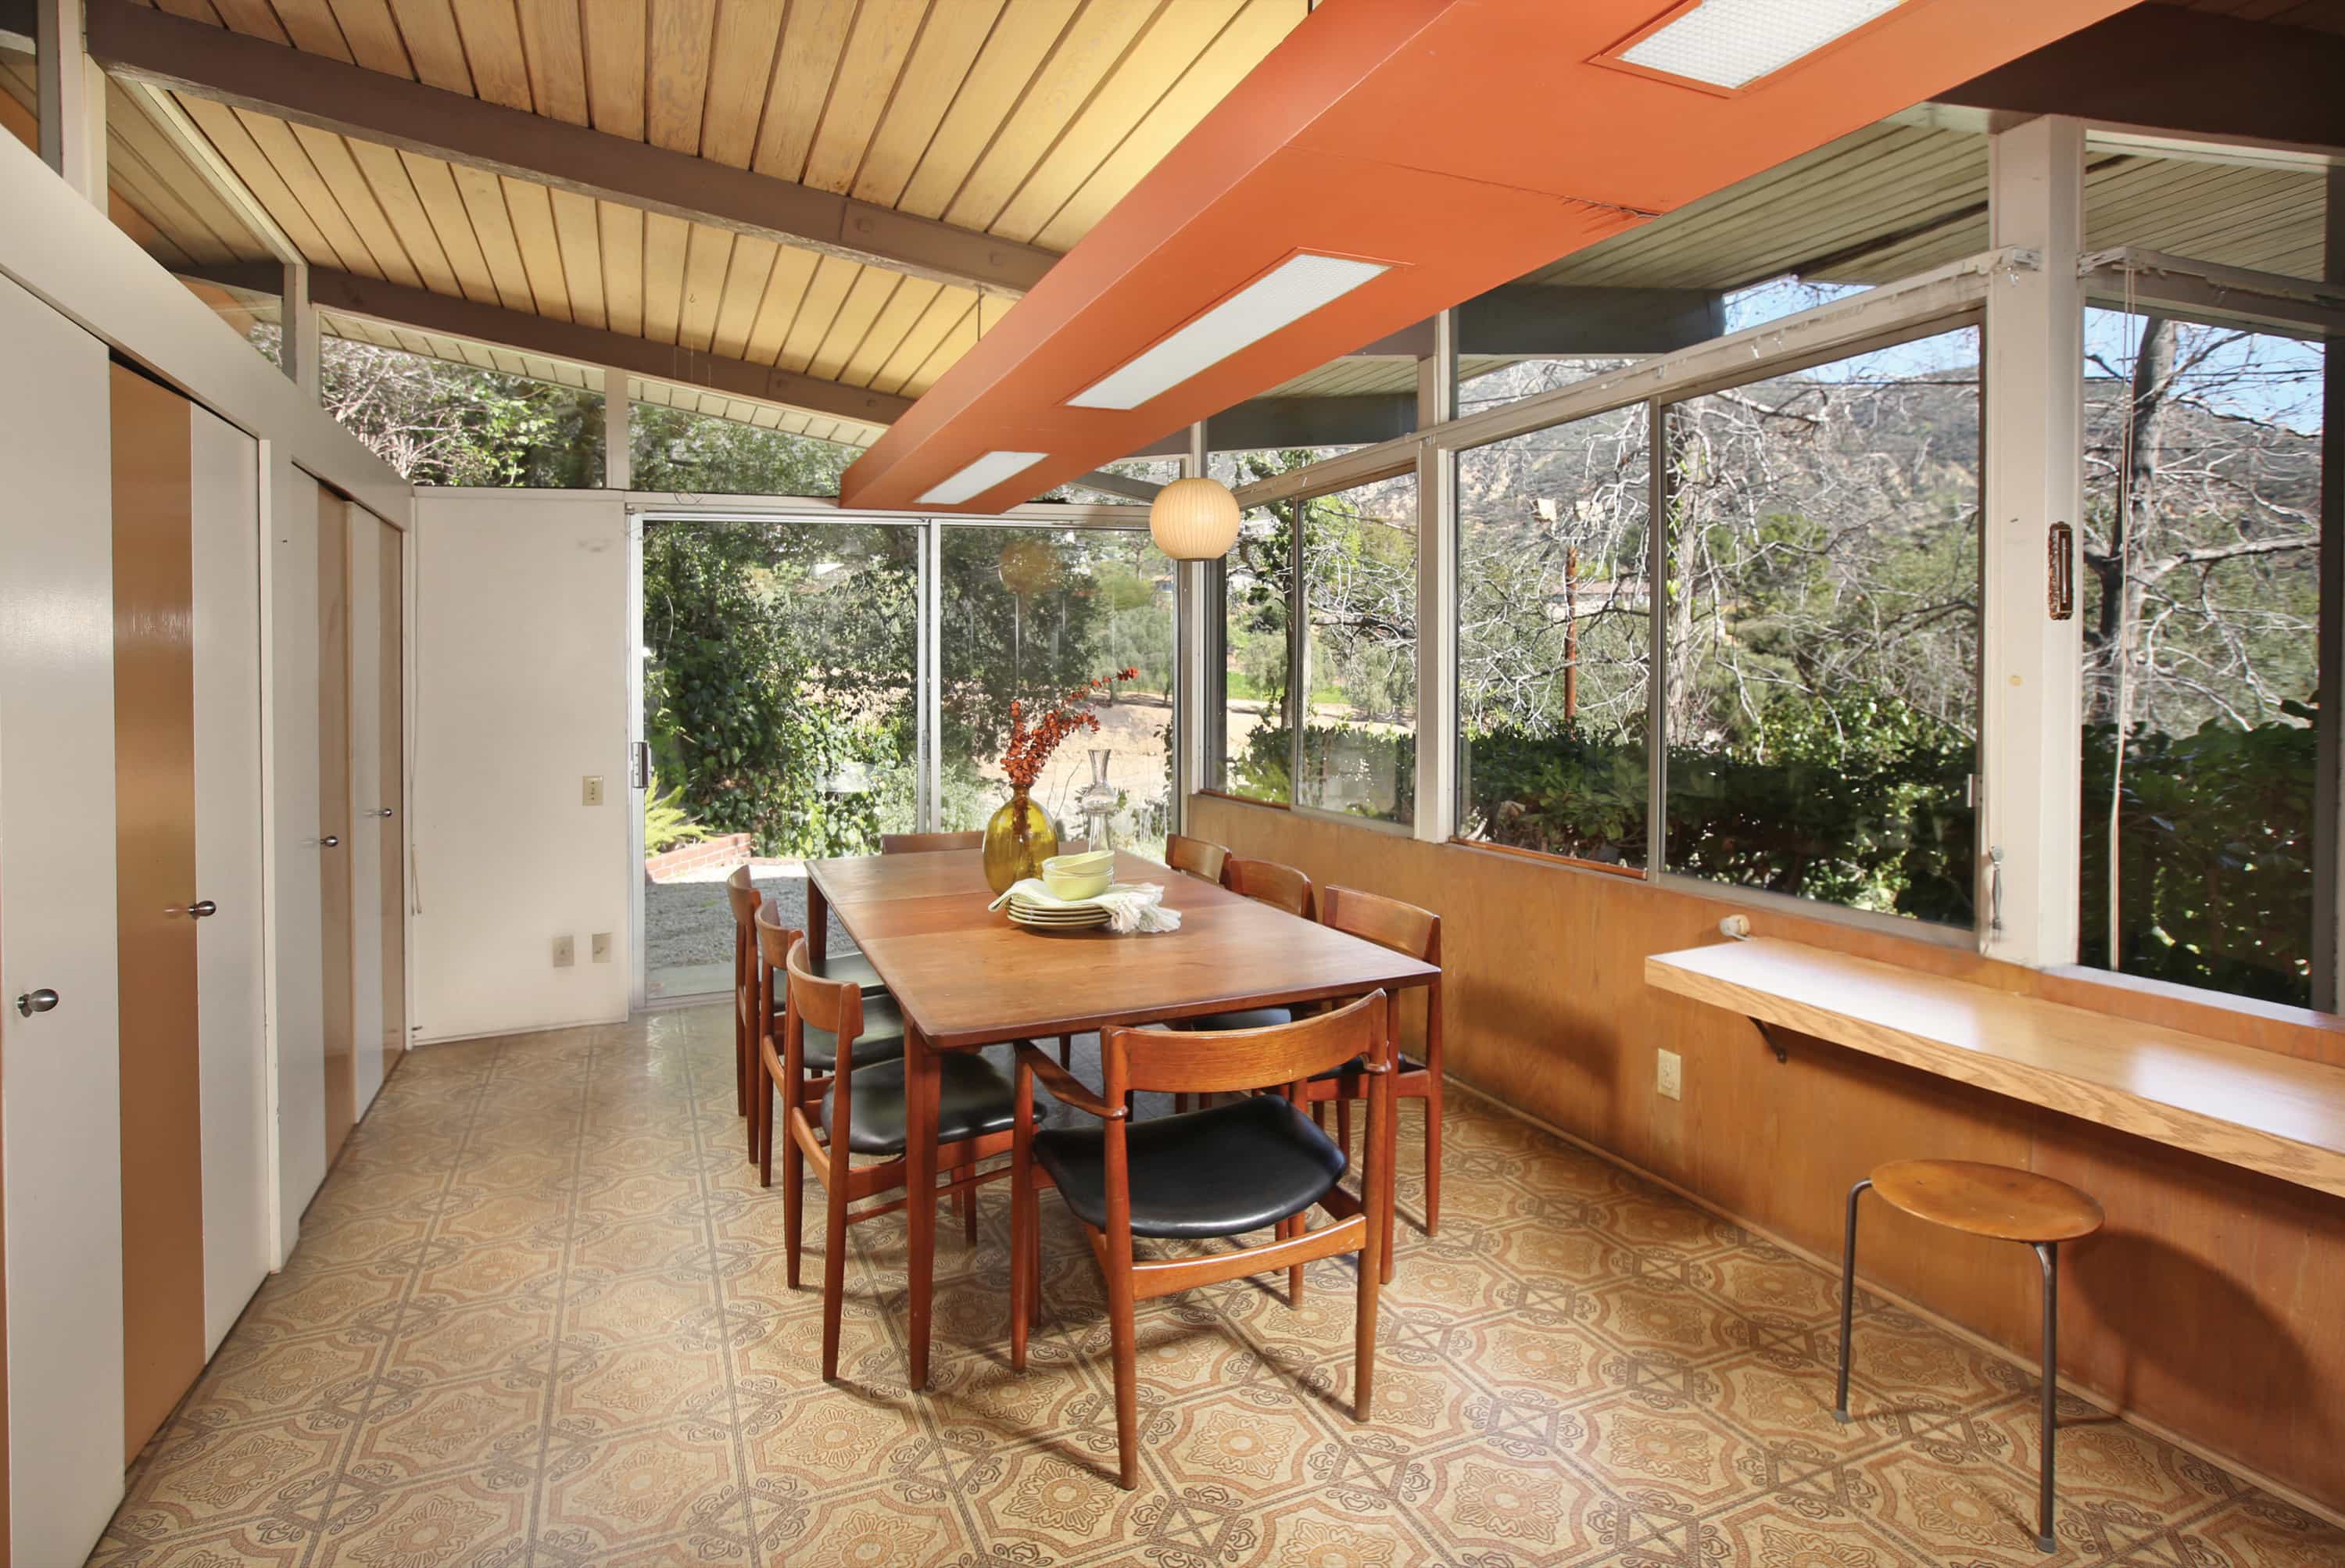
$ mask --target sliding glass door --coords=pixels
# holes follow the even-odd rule
[[[920,527],[911,523],[840,523],[771,518],[647,518],[643,525],[642,735],[650,773],[640,796],[644,816],[644,989],[647,1001],[723,992],[730,987],[734,927],[723,882],[745,863],[760,890],[777,897],[786,917],[804,911],[804,860],[877,851],[880,834],[915,827]]]
[[[1111,828],[1117,845],[1159,854],[1171,822],[1174,572],[1141,527],[914,519],[867,521],[788,515],[646,515],[641,520],[641,747],[643,999],[651,1003],[723,993],[731,983],[733,924],[723,883],[740,866],[794,918],[803,914],[806,860],[877,852],[883,832],[980,828],[1009,794],[1000,760],[1017,699],[1032,710],[1090,679],[1130,667],[1138,674],[1095,708],[1101,728],[1064,744],[1035,794],[1070,839],[1086,829],[1077,796],[1091,780],[1094,748],[1118,794]],[[833,951],[850,945],[845,932],[833,929]]]

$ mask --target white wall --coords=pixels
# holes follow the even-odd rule
[[[625,1018],[634,963],[628,926],[634,889],[626,766],[629,628],[627,519],[616,496],[419,490],[416,500],[414,780],[416,1039],[429,1041]],[[575,966],[552,966],[553,938],[575,938]],[[591,962],[590,934],[612,932],[611,962]],[[604,805],[582,805],[584,776],[603,776]]]

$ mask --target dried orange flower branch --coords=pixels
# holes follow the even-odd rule
[[[1015,788],[1031,789],[1058,745],[1079,729],[1096,732],[1101,725],[1091,706],[1101,694],[1111,692],[1115,685],[1136,679],[1137,667],[1126,667],[1074,687],[1053,704],[1030,730],[1026,723],[1023,701],[1013,700],[1010,708],[1011,731],[1002,759],[1003,770]]]

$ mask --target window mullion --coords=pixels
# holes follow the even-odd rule
[[[1645,869],[1650,876],[1667,867],[1666,801],[1668,724],[1668,680],[1669,456],[1666,406],[1656,399],[1647,403],[1649,484],[1648,493],[1648,610],[1649,655],[1647,736],[1649,777],[1648,821]]]
[[[1290,556],[1289,560],[1287,667],[1285,718],[1288,733],[1290,770],[1288,798],[1291,805],[1302,800],[1304,760],[1304,729],[1308,706],[1308,647],[1307,585],[1304,579],[1304,529],[1308,502],[1299,499],[1289,502]]]

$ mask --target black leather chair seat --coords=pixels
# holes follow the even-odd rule
[[[952,1052],[938,1057],[940,1079],[937,1142],[942,1143],[1011,1130],[1015,1123],[1015,1088],[1010,1078],[977,1052]],[[907,1146],[907,1113],[904,1063],[899,1059],[853,1069],[851,1075],[851,1123],[846,1145],[852,1155],[883,1156],[903,1154]],[[821,1103],[821,1118],[827,1135],[830,1131],[834,1102],[827,1094]]]
[[[1293,1009],[1285,1007],[1268,1007],[1236,1011],[1177,1021],[1169,1027],[1183,1030],[1223,1031],[1262,1028],[1284,1025],[1294,1022]]]
[[[1363,1075],[1365,1064],[1365,1057],[1355,1057],[1349,1062],[1339,1066],[1314,1075],[1312,1082],[1354,1077]],[[1396,1059],[1396,1073],[1405,1074],[1424,1071],[1423,1064],[1403,1054]]]
[[[1194,1112],[1132,1124],[1126,1134],[1133,1234],[1138,1236],[1191,1239],[1220,1237],[1262,1229],[1311,1207],[1335,1186],[1347,1166],[1345,1157],[1330,1138],[1280,1095],[1255,1095]],[[1051,1176],[1075,1216],[1096,1228],[1107,1225],[1103,1134],[1097,1126],[1038,1132],[1032,1143],[1034,1157]]]
[[[863,998],[863,1030],[853,1044],[853,1060],[858,1073],[864,1065],[900,1060],[904,1052],[904,1022],[893,997],[883,994]],[[828,1074],[836,1064],[837,1039],[835,1033],[807,1025],[803,1030],[802,1056],[806,1072]]]
[[[868,994],[885,990],[884,983],[867,957],[858,951],[851,950],[827,956],[818,972],[825,980],[842,983],[853,983]]]

